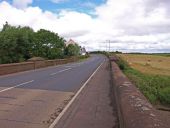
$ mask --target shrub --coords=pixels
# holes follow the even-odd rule
[[[144,91],[144,94],[152,104],[155,104],[157,100],[157,97],[153,94],[146,91],[145,93]]]
[[[79,56],[79,59],[85,59],[89,57],[91,55],[83,55]]]
[[[128,77],[139,89],[148,99],[152,104],[162,103],[162,104],[166,105],[170,105],[170,87],[169,82],[170,84],[170,78],[169,76],[157,75],[152,75],[146,74],[132,68],[128,65],[126,61],[125,61],[120,58],[119,58],[117,62],[120,68]]]
[[[161,89],[159,93],[160,98],[159,96],[160,99],[160,102],[164,104],[170,104],[170,87],[166,87],[166,88]]]
[[[119,67],[121,70],[125,70],[129,67],[127,62],[119,58],[118,57],[117,63]]]

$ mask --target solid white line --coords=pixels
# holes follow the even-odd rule
[[[65,107],[63,110],[54,121],[49,127],[50,128],[54,128],[55,126],[64,114],[74,101],[84,88],[91,79],[102,65],[104,62],[104,60],[93,73],[83,85],[74,96],[70,101]]]
[[[62,72],[67,71],[73,68],[68,68],[63,70],[50,74],[51,75],[55,75]]]
[[[1,90],[0,91],[0,92],[4,92],[12,89],[26,84],[33,82],[35,80],[30,80],[32,81],[25,82],[15,86],[11,87]]]

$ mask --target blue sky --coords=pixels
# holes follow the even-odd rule
[[[7,20],[9,24],[16,26],[20,25],[23,26],[28,26],[32,28],[36,31],[40,29],[46,29],[57,33],[63,37],[67,40],[72,39],[76,41],[81,45],[86,47],[88,51],[89,50],[106,50],[108,44],[108,40],[110,40],[111,50],[133,51],[148,52],[170,52],[170,18],[169,14],[170,10],[170,0],[0,0],[0,29],[2,29],[3,25]]]
[[[58,12],[63,9],[72,10],[76,11],[90,14],[90,12],[94,10],[96,6],[98,6],[106,2],[106,0],[62,0],[56,3],[52,1],[56,1],[54,0],[33,0],[32,4],[30,5],[36,7],[37,6],[41,8],[41,9],[45,11],[46,10],[51,11],[55,13],[56,12]],[[6,1],[12,4],[12,1],[14,0],[4,0]],[[3,0],[0,0],[0,2],[3,1]]]

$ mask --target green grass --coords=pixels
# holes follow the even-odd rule
[[[80,57],[79,55],[79,60],[80,62],[85,60],[86,59],[90,57],[90,55],[81,55]]]
[[[169,106],[170,104],[170,76],[157,75],[153,75],[142,73],[141,72],[130,67],[127,63],[127,62],[119,58],[119,61],[116,63],[118,64],[120,68],[128,77],[140,90],[149,100],[152,104],[160,104]]]
[[[154,53],[156,54],[151,54],[154,55],[161,56],[170,57],[170,53]]]

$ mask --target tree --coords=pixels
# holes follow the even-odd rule
[[[39,56],[44,57],[50,59],[60,58],[63,57],[64,53],[63,48],[64,50],[64,41],[66,41],[62,38],[58,36],[58,34],[42,29],[40,29],[35,35],[35,39],[33,47],[34,54],[35,56]]]
[[[76,56],[80,54],[80,47],[76,44],[69,44],[66,49],[66,54],[69,56]]]
[[[18,27],[17,40],[17,45],[16,52],[20,57],[18,58],[22,60],[20,61],[25,60],[31,58],[32,47],[34,39],[34,32],[31,28],[27,27]]]
[[[7,30],[7,26],[3,25],[6,27],[2,29],[0,36],[0,60],[1,58],[0,62],[3,63],[8,63],[17,62],[17,58],[16,55],[15,50],[17,46],[17,42],[16,37],[17,32],[15,27],[8,26],[8,28]]]
[[[3,31],[4,31],[8,29],[12,28],[12,26],[8,24],[7,20],[6,22],[3,26],[2,32]]]
[[[39,31],[35,32],[29,27],[20,27],[22,26],[16,27],[12,26],[7,23],[9,22],[6,22],[3,26],[2,30],[0,32],[0,63],[6,63],[21,62],[26,60],[34,56],[45,57],[43,58],[51,59],[62,58],[64,57],[65,41],[63,37],[58,36],[58,34],[44,29],[40,29]]]
[[[20,62],[30,58],[31,57],[30,52],[31,52],[31,48],[33,40],[32,38],[34,33],[32,29],[28,27],[14,27],[7,24],[9,23],[6,23],[3,27],[2,31],[0,33],[0,63],[7,63]]]

